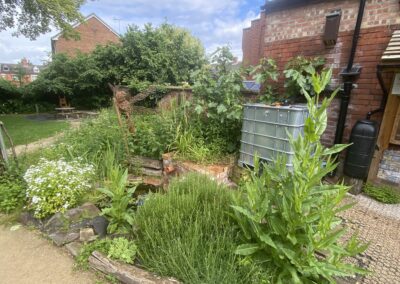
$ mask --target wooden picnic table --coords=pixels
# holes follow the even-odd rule
[[[58,108],[55,108],[55,109],[57,112],[57,118],[58,116],[59,115],[60,115],[68,119],[70,114],[71,115],[72,115],[75,109],[74,107],[62,107]]]

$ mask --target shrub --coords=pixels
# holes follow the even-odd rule
[[[42,218],[57,212],[62,212],[76,205],[79,197],[83,193],[91,188],[91,182],[94,172],[93,166],[83,164],[79,161],[75,161],[67,162],[63,160],[51,161],[45,159],[41,159],[38,165],[29,168],[23,176],[28,185],[26,193],[29,202],[28,208],[33,210],[35,217]]]
[[[312,78],[313,87],[317,96],[312,99],[304,89],[308,102],[309,116],[305,121],[304,136],[300,135],[297,139],[290,139],[294,154],[292,173],[287,169],[285,159],[279,158],[274,164],[265,164],[260,176],[259,165],[256,164],[251,180],[244,185],[244,194],[236,200],[234,208],[237,221],[242,231],[244,243],[236,248],[236,253],[245,257],[254,262],[266,265],[276,271],[273,283],[335,283],[334,277],[354,275],[356,273],[365,273],[365,271],[353,265],[343,262],[346,257],[353,256],[365,250],[366,246],[358,244],[355,234],[347,241],[340,239],[346,232],[336,214],[347,209],[348,205],[342,206],[342,201],[349,188],[341,184],[334,185],[322,183],[322,178],[335,169],[336,165],[332,156],[344,149],[348,145],[337,145],[329,149],[323,147],[319,140],[327,125],[327,117],[326,110],[334,95],[329,99],[325,98],[317,107],[319,95],[331,79],[331,71],[318,76],[314,74]]]
[[[134,117],[134,121],[136,132],[131,137],[129,146],[130,150],[133,154],[153,158],[160,159],[162,154],[168,151],[170,144],[173,142],[175,127],[170,119],[164,115],[157,114],[155,115],[143,115]]]
[[[132,264],[135,258],[137,248],[134,242],[121,237],[113,239],[107,239],[95,240],[94,242],[86,243],[82,246],[78,255],[76,258],[76,264],[79,268],[84,269],[89,269],[88,260],[91,254],[95,251],[101,252],[106,255],[110,258],[126,263]]]
[[[204,176],[194,175],[187,175],[181,180],[172,181],[166,194],[154,194],[148,197],[143,206],[139,207],[135,216],[135,228],[137,232],[137,242],[140,261],[145,267],[162,275],[175,277],[186,283],[249,283],[252,267],[239,265],[239,258],[233,252],[237,242],[237,234],[236,229],[227,213],[231,199],[231,193],[225,188],[218,185]]]
[[[110,245],[107,256],[113,259],[121,261],[127,263],[132,264],[134,261],[137,251],[137,247],[135,243],[124,238],[120,237],[118,238],[113,239]]]
[[[20,208],[23,204],[25,199],[25,195],[26,185],[22,178],[20,176],[6,172],[0,176],[0,212],[10,213],[16,209]]]
[[[127,189],[128,179],[128,170],[122,170],[118,165],[113,165],[108,174],[107,179],[105,182],[105,188],[97,189],[111,199],[110,206],[102,209],[102,213],[107,216],[107,217],[110,222],[108,228],[109,233],[130,233],[133,222],[132,214],[133,214],[130,204],[134,201],[133,194],[136,188],[135,187]]]
[[[117,160],[122,161],[126,153],[124,146],[123,129],[120,128],[118,122],[116,114],[111,110],[107,109],[103,109],[97,118],[86,120],[76,129],[72,129],[66,133],[60,141],[62,144],[57,145],[53,151],[60,153],[61,156],[70,159],[74,159],[78,157],[81,157],[89,163],[93,163],[95,165],[101,165],[102,154],[111,147],[114,151]]]
[[[372,183],[367,183],[364,187],[364,193],[374,199],[380,202],[388,204],[396,204],[400,203],[400,193],[393,188],[389,186],[385,186],[383,185],[379,186],[371,184]]]

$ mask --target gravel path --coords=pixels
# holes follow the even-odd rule
[[[382,204],[362,195],[347,197],[358,203],[354,207],[341,214],[345,219],[348,226],[352,231],[358,231],[361,240],[365,242],[370,242],[370,246],[364,254],[357,258],[357,262],[361,265],[374,272],[373,273],[358,280],[356,283],[371,283],[394,284],[400,283],[400,205],[390,205]]]
[[[73,267],[74,260],[62,249],[58,248],[35,232],[22,227],[14,231],[10,230],[10,226],[0,226],[0,283],[15,284],[81,284],[102,283],[94,273],[89,272],[75,271]]]

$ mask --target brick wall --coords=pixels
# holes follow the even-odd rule
[[[327,60],[329,67],[333,68],[334,76],[332,83],[333,87],[339,87],[341,82],[340,70],[347,66],[352,40],[353,31],[358,11],[359,1],[342,0],[338,1],[329,0],[324,2],[265,14],[265,29],[263,46],[264,50],[263,56],[273,58],[277,61],[279,69],[283,71],[285,65],[289,59],[297,55],[310,56],[324,56]],[[357,120],[365,117],[368,111],[378,108],[383,95],[376,77],[376,66],[380,61],[381,56],[389,41],[393,30],[400,28],[400,6],[398,0],[371,0],[367,2],[362,28],[354,64],[363,66],[362,73],[355,83],[357,84],[352,93],[347,118],[344,138],[347,142],[352,127]],[[334,47],[328,48],[324,45],[322,38],[324,30],[326,15],[337,9],[342,9],[342,17],[338,41]],[[323,138],[323,142],[328,145],[333,143],[335,133],[339,107],[339,101],[337,98],[329,111],[328,128]],[[244,58],[250,58],[250,56],[244,54]],[[373,117],[379,120],[380,116]],[[283,77],[280,81],[282,87]]]
[[[264,47],[264,40],[263,40],[265,32],[265,14],[261,13],[260,19],[253,20],[251,23],[251,27],[244,29],[243,32],[242,48],[243,52],[243,64],[246,66],[253,65],[257,65],[260,59],[263,55]]]
[[[94,50],[97,45],[104,45],[112,42],[116,43],[120,41],[119,37],[114,33],[106,26],[93,16],[79,26],[75,29],[80,33],[80,40],[69,39],[69,40],[62,37],[55,41],[54,42],[54,53],[65,53],[73,57],[78,51],[85,53],[89,53]]]

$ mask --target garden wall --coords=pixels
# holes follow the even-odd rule
[[[343,1],[319,1],[315,4],[311,4],[268,13],[268,11],[260,18],[265,20],[265,32],[262,36],[264,40],[261,46],[264,48],[263,56],[273,58],[277,61],[279,70],[283,70],[285,65],[290,58],[300,55],[307,56],[324,56],[327,60],[327,65],[333,68],[334,74],[332,87],[339,87],[341,82],[340,71],[347,66],[355,23],[357,17],[359,1],[341,0]],[[389,41],[393,30],[400,28],[400,7],[398,0],[369,0],[366,5],[360,38],[354,63],[362,66],[362,73],[356,82],[356,87],[352,92],[344,136],[345,141],[347,141],[351,130],[357,120],[365,117],[368,112],[379,107],[383,95],[376,76],[376,66],[380,61],[381,56]],[[338,41],[334,47],[326,47],[323,41],[323,37],[326,15],[340,8],[342,12]],[[333,144],[339,107],[338,98],[331,107],[329,117],[328,128],[323,139],[324,143],[328,145]],[[249,40],[250,31],[244,30],[244,59],[249,58],[254,61],[254,48]],[[251,29],[254,34],[258,31],[259,25],[252,25]],[[377,115],[374,119],[380,120],[382,115]],[[253,52],[251,57],[247,52]],[[284,84],[280,84],[281,90]]]

